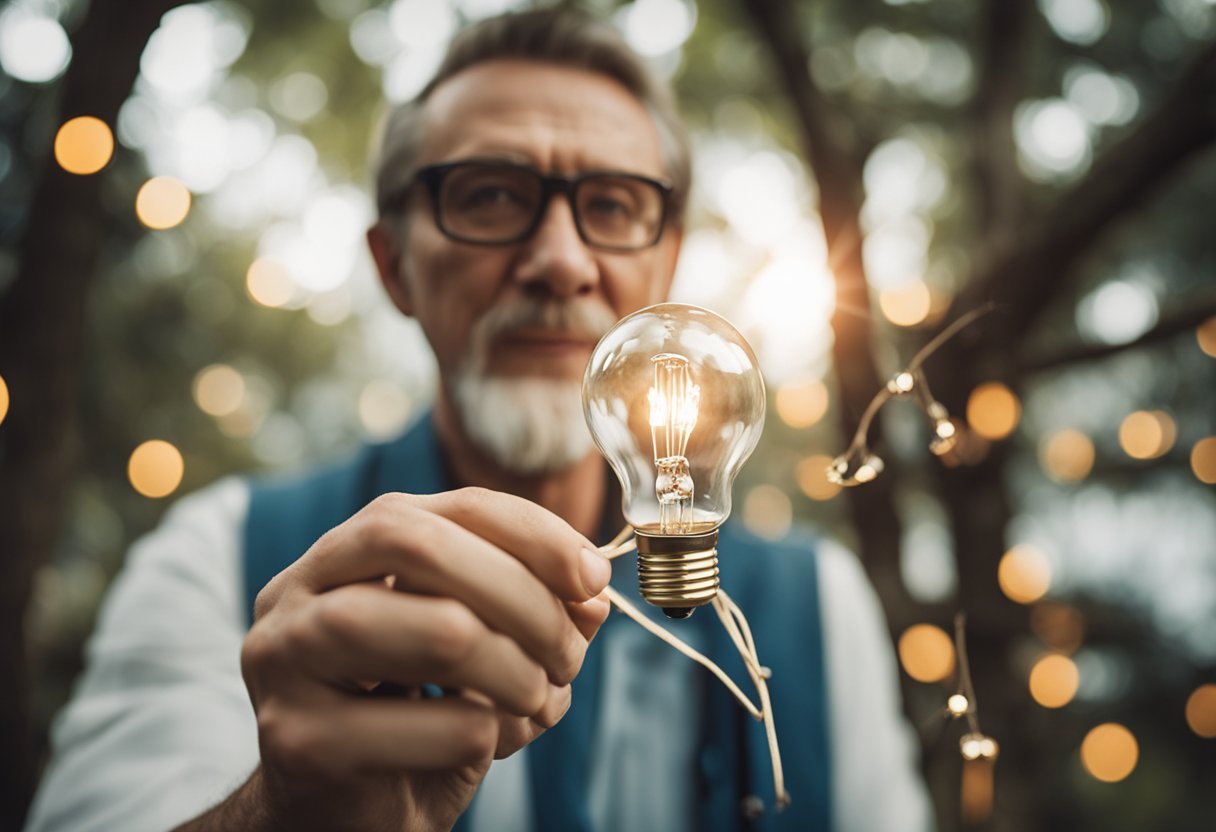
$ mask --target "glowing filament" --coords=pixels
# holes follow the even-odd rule
[[[653,357],[655,383],[648,393],[653,451],[657,470],[656,493],[660,506],[660,534],[678,534],[690,531],[694,488],[686,453],[688,441],[698,416],[700,388],[691,381],[688,359],[678,354],[663,353]]]

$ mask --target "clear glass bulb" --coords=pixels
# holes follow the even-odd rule
[[[760,438],[765,414],[765,389],[753,351],[737,330],[722,317],[696,306],[668,303],[649,307],[627,316],[603,337],[593,353],[583,381],[583,406],[591,434],[621,483],[624,516],[635,529],[639,547],[642,595],[678,618],[712,599],[717,589],[716,530],[730,514],[732,481]]]

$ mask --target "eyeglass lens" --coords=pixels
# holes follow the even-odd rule
[[[534,226],[545,207],[545,182],[541,174],[527,168],[503,165],[470,164],[453,167],[444,179],[439,196],[440,218],[443,226],[451,234],[470,241],[492,243],[518,239]],[[577,225],[588,244],[623,248],[648,246],[656,240],[663,217],[663,193],[655,184],[642,179],[610,174],[594,174],[577,179],[574,191],[573,208]]]

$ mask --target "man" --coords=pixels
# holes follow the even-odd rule
[[[460,34],[431,86],[390,118],[376,180],[380,220],[367,237],[389,297],[402,312],[417,319],[436,354],[440,380],[434,411],[400,439],[312,477],[283,485],[226,481],[176,506],[162,528],[138,545],[103,612],[82,686],[56,728],[56,758],[33,810],[31,829],[213,830],[648,829],[922,829],[928,824],[927,803],[898,711],[894,669],[878,607],[854,560],[828,547],[778,546],[780,563],[753,541],[723,536],[723,583],[754,613],[761,658],[773,657],[775,702],[794,802],[783,814],[763,809],[766,759],[755,753],[757,735],[710,677],[619,616],[604,627],[611,567],[595,546],[620,526],[612,486],[582,424],[578,387],[592,346],[615,319],[666,297],[674,271],[689,180],[687,146],[665,89],[608,27],[567,12],[537,12],[485,21]],[[722,660],[723,650],[703,614],[681,634]],[[733,553],[751,549],[777,576],[729,563]],[[797,575],[810,600],[790,603],[779,575]],[[256,617],[247,632],[247,598],[256,594]]]

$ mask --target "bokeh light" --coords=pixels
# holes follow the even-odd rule
[[[932,305],[932,297],[928,287],[923,281],[917,280],[897,288],[888,289],[879,293],[879,305],[885,317],[893,324],[906,327],[915,326],[925,321],[929,315]]]
[[[784,383],[778,387],[776,394],[776,407],[779,417],[789,426],[796,429],[807,428],[819,421],[827,410],[829,396],[826,386],[820,379],[803,379]]]
[[[998,568],[998,581],[1001,589],[1008,598],[1019,603],[1028,604],[1038,600],[1049,590],[1051,578],[1051,569],[1045,555],[1036,548],[1024,544],[1013,547],[1001,558]]]
[[[1085,296],[1077,305],[1075,315],[1078,328],[1086,339],[1107,344],[1125,344],[1136,340],[1156,324],[1159,316],[1159,306],[1153,286],[1159,277],[1154,271],[1127,279],[1108,280]]]
[[[1088,476],[1094,464],[1095,452],[1093,444],[1089,437],[1075,429],[1063,429],[1052,434],[1039,447],[1039,459],[1043,470],[1056,481],[1066,483],[1077,482]]]
[[[1108,29],[1110,21],[1110,14],[1105,5],[1099,0],[1039,0],[1038,5],[1053,30],[1062,40],[1081,45],[1090,45],[1099,40]]]
[[[1131,457],[1137,459],[1150,459],[1158,457],[1168,452],[1173,445],[1176,438],[1176,425],[1169,415],[1161,411],[1137,411],[1128,415],[1122,422],[1119,429],[1119,440],[1121,448]]]
[[[291,301],[295,293],[295,284],[285,266],[276,260],[269,258],[258,258],[251,263],[246,274],[246,289],[250,297],[259,304],[272,308],[282,307]]]
[[[179,181],[170,177],[158,176],[149,180],[139,189],[136,199],[136,213],[140,221],[147,227],[153,230],[165,230],[179,225],[188,215],[191,204],[190,191]]]
[[[748,530],[759,537],[770,540],[779,539],[787,534],[791,526],[793,517],[792,505],[787,495],[779,488],[772,485],[762,484],[751,489],[746,496],[743,507],[743,521]]]
[[[809,499],[817,501],[825,501],[833,498],[842,491],[842,486],[829,480],[827,476],[827,470],[833,461],[832,457],[825,455],[811,455],[800,461],[796,470],[796,478],[799,488]]]
[[[955,652],[953,643],[945,631],[935,625],[925,624],[918,624],[910,627],[900,636],[898,643],[898,652],[901,664],[909,676],[917,681],[929,683],[941,681],[946,678],[953,672],[955,663]]]
[[[412,411],[412,400],[401,384],[382,379],[376,379],[367,383],[361,391],[358,402],[358,410],[360,419],[369,436],[376,439],[386,439],[393,436],[406,426]]]
[[[80,116],[68,120],[57,131],[54,142],[54,156],[59,165],[70,173],[81,175],[93,174],[105,167],[113,156],[114,146],[113,133],[105,122],[93,116]]]
[[[1081,760],[1087,772],[1100,781],[1111,783],[1123,780],[1135,769],[1139,755],[1138,744],[1133,734],[1125,727],[1117,723],[1104,723],[1091,730],[1084,739],[1081,746]]]
[[[1083,644],[1085,629],[1085,620],[1080,611],[1072,605],[1060,602],[1046,601],[1035,605],[1031,611],[1030,622],[1032,631],[1048,646],[1058,653],[1070,654],[1076,652]]]
[[[990,382],[980,385],[973,390],[967,402],[967,421],[976,433],[989,440],[1000,440],[1010,435],[1018,424],[1021,413],[1021,404],[1017,396],[1005,385],[999,382]]]
[[[1216,684],[1203,684],[1194,690],[1187,701],[1185,711],[1187,725],[1199,736],[1205,738],[1216,738]]]
[[[193,387],[194,399],[199,408],[209,415],[217,417],[226,416],[235,412],[239,409],[244,399],[246,387],[244,377],[232,367],[224,364],[215,364],[202,369],[195,377]]]
[[[181,454],[175,446],[163,440],[148,440],[138,446],[131,454],[128,464],[128,477],[133,488],[142,495],[152,498],[161,498],[173,493],[181,483],[184,472],[184,462]]]
[[[1216,484],[1216,437],[1207,437],[1200,440],[1193,446],[1190,458],[1192,470],[1197,478],[1206,484]]]
[[[1196,335],[1199,346],[1204,353],[1212,357],[1216,357],[1216,316],[1212,316],[1197,327]]]
[[[2,376],[0,376],[0,425],[5,421],[9,407],[10,399],[7,384]]]
[[[69,40],[63,28],[57,20],[44,14],[31,4],[11,4],[0,13],[0,65],[7,74],[22,81],[37,83],[51,81],[62,73],[68,65],[72,52]]]
[[[617,22],[630,45],[643,55],[657,57],[680,47],[693,31],[696,19],[696,5],[685,0],[636,0],[622,8],[617,14]]]
[[[1071,659],[1063,655],[1051,654],[1040,659],[1032,668],[1029,675],[1029,689],[1032,696],[1039,705],[1048,708],[1059,708],[1065,706],[1075,697],[1079,684],[1080,678],[1077,666]]]

